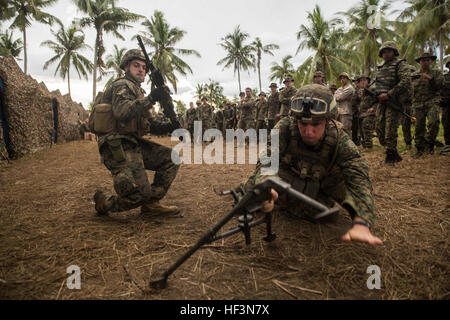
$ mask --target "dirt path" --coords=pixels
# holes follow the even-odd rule
[[[212,244],[199,251],[170,277],[168,288],[161,292],[146,293],[148,280],[161,272],[183,253],[231,207],[231,198],[215,196],[213,189],[225,190],[235,186],[246,179],[253,169],[252,165],[183,165],[164,202],[183,207],[184,218],[148,219],[139,216],[139,210],[102,217],[95,216],[91,195],[100,187],[111,193],[113,189],[110,174],[100,162],[96,143],[78,141],[57,146],[0,167],[0,299],[310,299],[450,299],[450,281],[449,255],[450,185],[450,157],[434,155],[414,161],[407,154],[401,164],[392,169],[383,167],[381,151],[367,154],[371,167],[370,174],[374,185],[377,222],[373,230],[385,242],[382,247],[374,247],[360,243],[344,244],[338,239],[350,225],[350,219],[343,214],[335,225],[316,225],[284,215],[275,216],[274,224],[277,240],[269,244],[263,241],[264,227],[252,230],[252,245],[246,246],[240,234]],[[66,287],[67,269],[72,264],[81,268],[81,290],[70,290]],[[366,272],[369,265],[378,265],[381,271],[381,290],[369,290],[365,284],[369,276]],[[170,146],[168,137],[154,140]],[[321,291],[316,293],[301,288]]]

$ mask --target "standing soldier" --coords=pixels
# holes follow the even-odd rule
[[[337,89],[338,88],[336,84],[334,84],[334,83],[330,85],[329,89],[333,95],[334,95]]]
[[[324,79],[325,78],[323,73],[320,71],[316,71],[314,75],[313,82],[314,84],[318,84],[323,85],[325,86]]]
[[[434,142],[437,136],[439,128],[439,118],[440,92],[442,84],[442,76],[441,71],[431,68],[431,64],[436,60],[436,56],[424,52],[416,61],[420,64],[420,70],[411,74],[412,105],[416,119],[415,132],[415,144],[417,151],[413,158],[418,158],[425,152],[429,154],[434,154]]]
[[[238,108],[238,104],[235,102],[231,104],[233,111],[233,129],[236,130],[238,125],[239,115],[240,112]],[[245,97],[245,94],[244,95]]]
[[[107,112],[94,112],[94,127],[99,128],[98,146],[102,161],[113,176],[114,188],[117,194],[107,198],[103,191],[99,190],[94,194],[95,208],[99,215],[104,215],[110,212],[119,212],[132,209],[141,206],[141,213],[150,215],[173,214],[179,213],[179,209],[174,206],[161,205],[160,201],[166,194],[177,173],[179,166],[172,161],[173,156],[178,154],[171,149],[141,138],[149,131],[168,132],[172,131],[174,126],[170,123],[162,124],[151,117],[149,110],[156,101],[165,101],[171,98],[164,87],[151,90],[150,95],[146,96],[140,85],[145,80],[146,72],[146,60],[141,50],[129,50],[124,56],[119,67],[125,71],[125,76],[116,80],[106,89],[101,100],[102,110]],[[145,169],[155,171],[153,185],[149,183]]]
[[[358,75],[352,80],[355,84],[355,91],[352,98],[351,102],[352,112],[352,140],[358,147],[361,143],[362,136],[361,129],[361,121],[359,109],[361,103],[362,93],[363,90],[360,86],[360,81],[358,80],[362,77]]]
[[[449,71],[444,74],[443,83],[441,93],[441,97],[442,119],[442,123],[444,130],[444,140],[446,146],[450,146],[450,118],[449,114],[450,110],[449,111],[450,105],[450,58],[445,65]]]
[[[223,135],[223,129],[224,129],[223,125],[224,119],[223,109],[223,105],[219,105],[219,110],[216,112],[214,117],[216,125],[216,127]]]
[[[403,109],[399,101],[399,95],[405,92],[410,84],[408,65],[404,59],[398,59],[399,53],[396,43],[392,41],[388,41],[383,43],[379,51],[379,57],[383,58],[384,63],[377,67],[375,83],[375,92],[377,92],[379,104],[376,111],[376,127],[377,135],[381,145],[385,146],[386,152],[385,164],[392,165],[397,162],[402,161],[402,157],[398,154],[397,147],[398,127],[402,114],[386,104],[387,100]]]
[[[355,91],[351,84],[350,85],[350,80],[349,76],[345,71],[339,75],[339,79],[341,82],[342,86],[336,90],[334,96],[336,100],[339,113],[339,118],[338,120],[342,123],[344,127],[344,131],[352,138],[352,118],[353,120],[352,111],[352,98]]]
[[[199,120],[198,117],[198,111],[194,106],[193,102],[190,102],[190,107],[186,112],[186,126],[191,135],[192,138],[194,134],[194,122]]]
[[[270,87],[271,93],[268,100],[268,112],[267,116],[268,120],[268,130],[272,130],[276,123],[279,119],[280,115],[280,110],[281,104],[280,104],[278,88],[276,83],[271,83]]]
[[[248,129],[255,129],[255,121],[256,115],[255,108],[256,100],[253,98],[251,89],[246,87],[245,92],[245,98],[241,101],[240,106],[240,117],[238,125],[238,128],[245,131]]]
[[[214,117],[214,111],[213,107],[208,104],[207,101],[208,99],[205,97],[203,97],[201,106],[199,108],[199,115],[200,119],[202,122],[202,138],[204,135],[205,131],[211,128],[212,128],[212,124]]]
[[[295,95],[296,91],[296,89],[293,84],[294,80],[291,76],[286,76],[284,82],[285,88],[279,92],[279,100],[281,105],[280,108],[280,119],[284,118],[289,116],[290,106],[291,102],[291,98]]]
[[[403,138],[406,145],[407,149],[411,149],[412,147],[411,118],[403,115],[402,114],[400,122],[402,128]],[[403,92],[399,96],[399,101],[404,110],[407,115],[412,115],[411,98],[411,86],[407,86]],[[410,75],[415,72],[415,68],[411,65],[407,65]],[[410,80],[411,82],[411,77]]]
[[[378,102],[376,98],[364,92],[364,88],[367,88],[370,81],[370,78],[366,75],[361,75],[356,78],[357,85],[360,89],[360,99],[359,110],[360,124],[361,128],[360,130],[362,138],[363,146],[365,148],[369,148],[369,149],[373,147],[373,133],[375,129],[375,109]]]
[[[224,102],[225,106],[223,113],[224,123],[223,127],[224,129],[224,134],[226,129],[233,129],[234,116],[234,112],[235,112],[232,106],[232,103],[228,101]]]
[[[268,102],[266,98],[266,94],[262,91],[259,95],[259,99],[256,103],[256,108],[257,112],[256,119],[257,120],[256,129],[258,137],[259,137],[259,130],[261,129],[265,129],[266,127],[265,119],[267,118],[268,110]]]

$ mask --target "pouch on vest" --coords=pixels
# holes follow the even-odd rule
[[[110,133],[116,130],[116,121],[113,115],[112,106],[109,104],[98,104],[94,106],[89,119],[89,126],[92,132],[99,134],[105,134]]]

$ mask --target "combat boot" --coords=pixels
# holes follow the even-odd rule
[[[393,156],[394,162],[399,162],[403,160],[403,159],[400,155],[397,150],[394,150],[393,152]]]
[[[386,153],[386,155],[384,163],[387,165],[393,166],[396,161],[395,162],[395,158],[393,152],[391,150],[387,150]]]
[[[426,148],[425,146],[425,151],[426,153],[431,155],[434,154],[434,144],[427,143]]]
[[[412,158],[417,159],[421,157],[423,155],[424,151],[423,149],[417,149],[417,151],[412,157]]]
[[[111,209],[111,205],[107,199],[107,198],[103,191],[99,190],[98,189],[94,195],[95,209],[96,210],[98,215],[106,215],[109,211]]]
[[[167,206],[162,204],[158,201],[152,201],[154,202],[149,202],[142,205],[141,208],[141,214],[151,217],[163,216],[167,216],[178,215],[180,212],[179,208],[175,206]]]

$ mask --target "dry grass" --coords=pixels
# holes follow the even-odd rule
[[[99,217],[94,214],[92,195],[98,187],[113,192],[111,175],[100,162],[96,143],[80,141],[56,146],[0,167],[0,299],[337,299],[449,299],[449,183],[450,161],[448,157],[433,155],[415,161],[408,157],[393,169],[381,165],[382,155],[379,151],[367,154],[371,167],[371,176],[374,185],[377,221],[373,231],[384,240],[384,246],[374,247],[360,243],[343,244],[339,238],[351,224],[345,215],[334,225],[316,225],[284,215],[276,215],[274,223],[277,240],[268,244],[263,241],[264,227],[252,229],[252,244],[247,247],[241,234],[210,244],[197,252],[170,277],[168,289],[158,292],[148,291],[148,281],[158,275],[190,247],[198,238],[221,218],[231,206],[231,198],[215,196],[213,189],[228,189],[245,180],[254,168],[249,165],[220,166],[183,165],[165,201],[183,208],[184,218],[149,219],[139,216],[139,210]],[[65,284],[67,278],[66,267],[77,264],[82,270],[82,290],[69,290]],[[367,266],[376,264],[381,268],[382,290],[367,290]],[[169,138],[154,139],[169,146]]]

